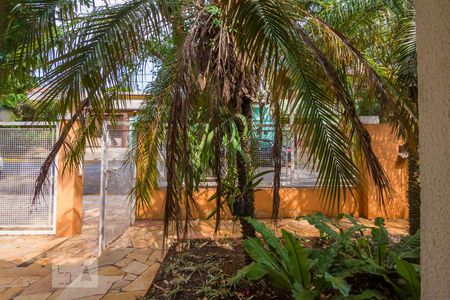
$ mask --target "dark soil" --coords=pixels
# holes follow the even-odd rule
[[[246,265],[241,239],[223,239],[219,240],[199,239],[191,240],[180,246],[172,246],[169,250],[163,263],[152,285],[146,295],[145,299],[252,299],[256,300],[269,299],[290,299],[289,292],[277,290],[267,284],[263,280],[257,283],[250,282],[243,280],[236,286],[230,286],[227,281],[240,269]]]
[[[229,279],[233,277],[237,271],[245,266],[245,257],[241,239],[222,239],[218,240],[204,239],[196,239],[177,246],[172,246],[169,250],[164,261],[144,299],[250,299],[254,300],[277,299],[291,299],[290,291],[277,290],[263,280],[256,283],[242,280],[235,286],[229,285]],[[377,291],[387,299],[398,299],[391,287],[380,277],[368,274],[358,274],[352,277],[347,278],[347,282],[352,286],[352,294],[359,294],[368,289]],[[308,248],[327,248],[331,241],[314,237],[302,239],[304,246]],[[339,293],[335,290],[325,290],[318,299],[325,300],[331,299]]]

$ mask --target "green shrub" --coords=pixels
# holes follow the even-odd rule
[[[319,230],[321,238],[326,239],[331,244],[323,249],[302,247],[302,242],[297,236],[285,230],[281,230],[282,238],[276,237],[273,231],[254,219],[248,220],[261,235],[262,239],[249,239],[244,241],[244,249],[253,260],[251,264],[243,268],[233,277],[231,282],[235,283],[244,278],[251,280],[259,280],[264,278],[278,288],[289,291],[294,299],[316,299],[322,294],[334,294],[334,299],[385,299],[384,295],[376,289],[368,289],[362,290],[352,289],[351,280],[366,275],[382,282],[400,299],[420,299],[420,286],[419,267],[411,262],[418,260],[420,255],[419,248],[420,244],[419,235],[404,237],[397,245],[389,246],[389,237],[382,218],[377,218],[372,228],[357,223],[352,216],[344,214],[339,215],[335,222],[321,214],[317,215],[302,217]],[[344,217],[352,223],[346,228],[342,227],[340,222]],[[370,235],[365,235],[366,231],[370,231]]]

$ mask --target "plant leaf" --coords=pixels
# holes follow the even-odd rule
[[[304,288],[308,288],[310,281],[310,275],[308,266],[307,251],[301,246],[299,242],[292,234],[283,229],[281,231],[285,242],[285,246],[288,251],[291,266],[292,266],[295,277],[302,285]]]
[[[306,220],[312,225],[318,229],[321,232],[331,237],[336,238],[338,237],[338,234],[326,223],[329,223],[332,221],[326,217],[321,213],[317,213],[311,216],[303,216],[302,218]]]
[[[340,291],[341,294],[346,297],[348,296],[350,291],[351,287],[343,278],[333,276],[327,272],[325,274],[325,280],[331,284],[333,288],[334,288]]]
[[[408,288],[411,295],[412,299],[420,299],[420,281],[414,265],[398,257],[396,261],[396,269],[399,274],[400,275],[405,279],[407,284],[406,285]]]
[[[247,278],[251,280],[258,280],[265,276],[267,272],[261,264],[254,262],[252,262],[252,263],[239,270],[229,281],[230,284],[235,284],[239,282],[242,278]]]

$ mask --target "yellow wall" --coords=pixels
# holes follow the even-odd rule
[[[384,168],[391,182],[394,191],[392,199],[388,200],[386,207],[387,215],[379,208],[373,183],[368,182],[366,189],[359,190],[362,194],[355,193],[356,202],[349,191],[345,198],[345,204],[341,212],[353,213],[362,217],[373,218],[379,216],[394,218],[407,218],[406,188],[407,184],[407,171],[406,160],[398,158],[398,148],[401,143],[392,132],[390,126],[386,124],[365,125],[372,137],[372,147]],[[331,211],[323,207],[320,196],[321,189],[305,188],[283,188],[280,192],[281,203],[279,217],[295,217],[316,212],[322,212],[328,215],[335,215],[337,210]],[[255,197],[255,210],[257,218],[270,218],[272,210],[272,194],[271,189],[263,189],[256,192]],[[193,218],[205,218],[215,206],[214,202],[206,202],[214,192],[214,188],[201,190],[194,195],[198,209],[193,214]],[[155,192],[151,209],[144,211],[137,211],[137,219],[162,219],[165,189]],[[228,209],[224,217],[231,217]]]

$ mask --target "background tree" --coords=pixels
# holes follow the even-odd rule
[[[5,108],[12,110],[18,119],[24,114],[23,107],[28,101],[28,93],[36,84],[36,80],[34,74],[29,73],[29,69],[25,69],[22,65],[11,63],[11,60],[16,48],[20,45],[25,33],[21,31],[19,35],[6,35],[6,32],[11,25],[11,23],[17,24],[21,22],[20,20],[13,21],[11,18],[11,13],[14,3],[7,1],[3,1],[0,5],[0,109]],[[36,60],[32,56],[31,60]]]
[[[398,0],[396,1],[349,1],[355,4],[350,6],[348,2],[327,1],[318,3],[315,6],[321,17],[347,36],[358,49],[363,53],[382,80],[393,101],[383,102],[379,97],[373,97],[360,87],[364,82],[351,78],[356,104],[359,109],[359,113],[372,112],[379,114],[382,120],[390,122],[399,135],[405,142],[405,151],[408,155],[408,200],[410,233],[414,235],[420,227],[420,196],[419,163],[417,76],[415,33],[414,2],[410,0]]]

